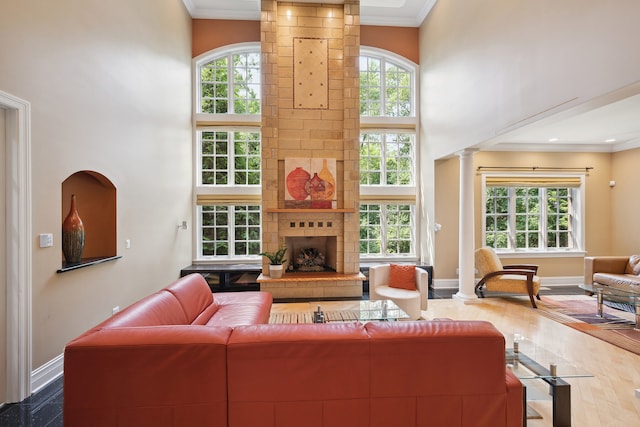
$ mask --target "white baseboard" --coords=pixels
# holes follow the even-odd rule
[[[555,277],[541,277],[541,286],[551,287],[556,286],[569,286],[582,284],[584,280],[582,276],[557,276]],[[434,289],[457,289],[459,286],[459,279],[436,279],[433,281]]]
[[[64,355],[60,353],[60,355],[34,370],[31,375],[31,385],[32,393],[36,393],[63,374],[63,367]]]

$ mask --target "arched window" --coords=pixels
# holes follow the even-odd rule
[[[361,258],[369,260],[379,259],[418,260],[417,232],[417,176],[418,168],[416,94],[416,83],[417,65],[386,51],[362,46],[360,58],[360,107],[361,121],[360,144],[360,248]]]
[[[260,92],[260,43],[244,43],[211,51],[195,59],[196,111],[195,161],[196,171],[195,187],[197,211],[197,221],[196,258],[201,259],[258,259],[261,251],[261,179]]]
[[[196,253],[198,259],[259,259],[261,243],[260,98],[260,43],[249,43],[230,46],[207,53],[194,60],[196,131],[196,168],[197,234]],[[416,86],[417,65],[392,53],[373,48],[362,47],[360,62],[360,95],[361,129],[360,143],[361,199],[360,213],[361,229],[360,252],[363,259],[388,259],[418,260],[417,246],[418,168],[418,123],[416,107]]]

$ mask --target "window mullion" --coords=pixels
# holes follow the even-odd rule
[[[381,204],[380,214],[381,230],[380,229],[381,235],[380,234],[381,242],[381,255],[384,256],[387,254],[387,233],[388,229],[387,224],[387,205]]]
[[[539,238],[539,248],[546,250],[548,246],[546,237],[548,233],[548,201],[547,192],[546,188],[542,188],[540,192],[540,212],[539,229],[541,234]],[[557,233],[553,233],[556,235],[556,241],[557,239]],[[557,241],[555,247],[558,247]]]
[[[229,206],[228,211],[228,222],[229,226],[228,237],[228,246],[229,244],[228,252],[228,256],[233,257],[236,255],[235,252],[235,206]]]
[[[509,199],[508,207],[509,227],[508,233],[509,237],[509,244],[510,248],[514,250],[517,249],[516,228],[516,193],[515,188],[511,187],[508,189]]]
[[[382,133],[381,140],[381,157],[380,174],[381,172],[380,181],[380,185],[387,185],[387,173],[386,169],[387,159],[387,135]]]
[[[228,135],[227,140],[228,165],[228,173],[229,175],[227,185],[232,186],[236,186],[235,177],[235,132],[228,131],[227,134]]]
[[[235,82],[234,65],[233,60],[234,54],[229,54],[227,58],[227,91],[228,107],[227,105],[228,114],[235,114],[235,107],[234,90]]]
[[[380,97],[380,108],[379,115],[382,117],[386,116],[386,62],[383,57],[380,62],[380,75],[381,83],[380,81],[381,86]]]

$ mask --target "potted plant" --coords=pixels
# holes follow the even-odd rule
[[[283,246],[279,248],[276,252],[263,252],[259,254],[269,259],[270,264],[269,267],[269,274],[272,279],[281,278],[283,273],[283,264],[287,261],[284,259],[287,248]]]

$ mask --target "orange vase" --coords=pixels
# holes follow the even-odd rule
[[[301,167],[297,167],[287,175],[286,180],[286,186],[288,192],[294,200],[305,200],[309,195],[307,186],[310,178],[310,174],[306,170]]]
[[[85,232],[83,223],[77,211],[76,204],[76,195],[71,195],[71,205],[70,210],[62,225],[62,248],[65,259],[67,263],[78,263],[82,260],[82,256],[84,248],[85,238]]]
[[[324,200],[332,200],[335,192],[335,187],[336,183],[335,179],[333,175],[330,171],[327,164],[327,159],[323,159],[323,167],[317,175],[324,181],[325,189],[324,196]]]

